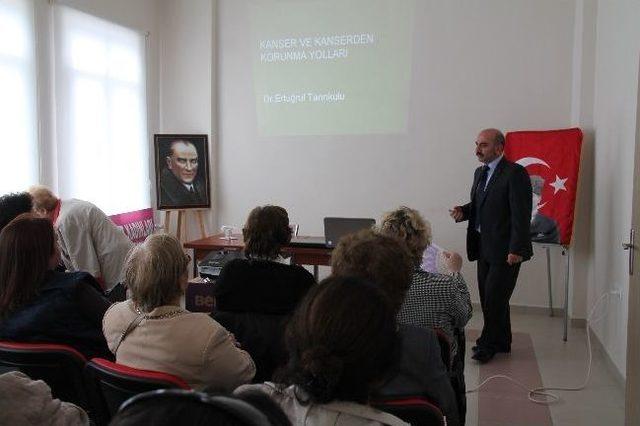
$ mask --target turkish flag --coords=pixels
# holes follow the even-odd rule
[[[583,135],[579,128],[543,131],[522,131],[510,132],[506,135],[505,156],[508,160],[519,164],[525,167],[531,178],[533,193],[533,207],[531,227],[532,241],[569,245],[572,237],[581,148]]]

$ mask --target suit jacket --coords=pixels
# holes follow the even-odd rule
[[[166,168],[162,170],[160,178],[160,205],[164,207],[177,207],[197,205],[207,205],[207,197],[206,188],[201,179],[195,179],[192,184],[194,188],[194,193],[190,193],[187,189],[175,175],[170,170]]]
[[[470,261],[481,259],[491,263],[504,263],[509,253],[520,255],[525,261],[532,257],[532,248],[530,234],[530,229],[532,205],[532,190],[529,176],[524,168],[503,158],[497,165],[491,177],[483,194],[476,198],[476,192],[482,173],[482,167],[478,167],[475,172],[470,195],[470,202],[462,207],[464,219],[469,221],[467,232],[467,253]],[[476,217],[476,205],[479,201],[479,217]],[[479,223],[481,232],[476,232]]]

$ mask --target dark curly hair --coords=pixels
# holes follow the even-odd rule
[[[285,341],[289,357],[287,364],[275,374],[274,378],[282,386],[296,385],[306,393],[296,395],[302,403],[326,403],[336,400],[366,403],[371,392],[384,382],[398,358],[398,333],[396,328],[395,313],[385,294],[376,286],[361,278],[331,276],[312,288],[301,303],[287,326]]]
[[[381,234],[371,230],[364,230],[357,233],[348,235],[342,238],[332,254],[331,265],[333,274],[346,276],[353,275],[362,277],[380,286],[392,303],[397,312],[401,308],[410,285],[414,267],[413,258],[405,243],[397,237]]]
[[[267,205],[265,206],[257,207],[252,210],[243,229],[243,234],[245,245],[245,254],[248,256],[255,256],[269,258],[275,258],[280,252],[281,247],[289,242],[291,239],[292,232],[289,226],[289,220],[287,212],[284,208],[277,206]]]
[[[19,192],[17,193],[10,193],[0,197],[0,230],[2,230],[9,222],[22,213],[29,213],[32,209],[32,196],[27,192]]]

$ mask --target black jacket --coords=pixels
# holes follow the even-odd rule
[[[160,178],[160,207],[176,207],[205,206],[208,204],[206,187],[202,180],[197,178],[193,182],[194,192],[190,193],[187,189],[171,171],[166,168],[162,170]]]
[[[214,287],[216,306],[212,317],[228,330],[233,333],[242,346],[252,357],[256,365],[255,383],[270,380],[276,368],[286,361],[286,354],[283,338],[285,326],[290,316],[309,289],[315,282],[313,275],[299,265],[287,265],[265,260],[243,259],[236,259],[225,265]]]
[[[45,280],[36,297],[27,304],[19,308],[0,321],[0,339],[22,342],[52,343],[65,344],[73,347],[88,358],[97,357],[113,359],[113,355],[108,348],[102,330],[101,318],[109,304],[104,300],[94,306],[101,311],[94,314],[87,313],[83,303],[82,290],[92,291],[97,299],[102,299],[97,289],[98,285],[94,278],[86,272],[77,272],[65,273],[51,271],[46,274]]]
[[[462,207],[464,219],[469,221],[467,232],[467,252],[469,260],[473,261],[481,258],[491,263],[504,263],[509,253],[520,255],[526,261],[533,255],[530,234],[530,229],[532,205],[532,190],[529,176],[524,168],[503,158],[498,164],[492,175],[482,196],[477,196],[476,191],[482,172],[482,167],[476,168],[471,193],[470,202]],[[476,217],[476,205],[479,201],[479,207],[480,217]],[[481,233],[477,233],[477,224],[480,224]]]

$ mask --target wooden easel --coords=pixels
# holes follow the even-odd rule
[[[178,214],[177,219],[177,223],[175,235],[178,240],[182,242],[184,236],[184,240],[187,240],[187,228],[186,223],[187,213],[191,211],[195,213],[197,218],[200,230],[200,238],[205,238],[206,234],[203,215],[201,210],[183,210],[166,210],[165,215],[164,224],[165,232],[171,233],[171,214],[173,211],[177,211]]]

